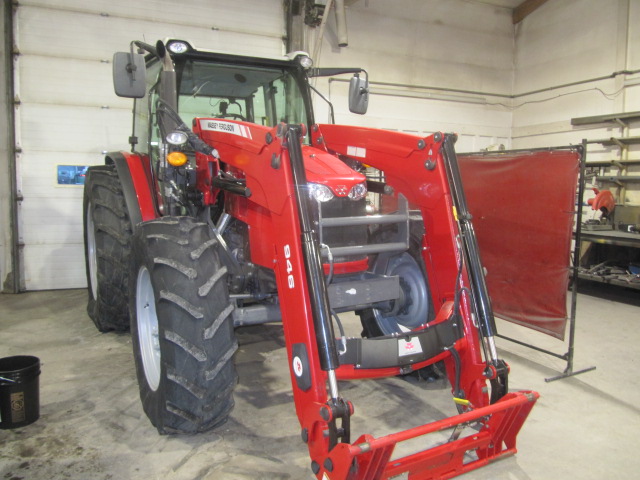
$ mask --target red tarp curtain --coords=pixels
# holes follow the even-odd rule
[[[481,259],[488,272],[486,278],[495,316],[539,331],[563,340],[567,318],[566,302],[569,277],[571,243],[575,204],[575,195],[581,156],[576,150],[558,150],[459,155],[459,161],[465,194],[480,248]]]

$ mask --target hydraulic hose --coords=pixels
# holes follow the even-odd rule
[[[210,155],[219,158],[219,154],[217,150],[206,143],[199,137],[184,123],[179,115],[168,103],[161,99],[158,99],[159,106],[157,111],[161,114],[166,114],[176,125],[177,130],[184,132],[187,136],[189,143],[195,151],[206,155]]]
[[[336,346],[327,287],[324,276],[319,245],[314,236],[310,204],[310,200],[307,189],[307,182],[301,146],[302,131],[300,125],[289,125],[285,135],[295,189],[301,232],[302,247],[316,338],[319,350],[321,367],[324,371],[333,371],[339,367],[339,359]],[[332,390],[337,390],[337,386],[333,386]]]
[[[457,219],[459,223],[464,253],[469,275],[471,280],[471,288],[480,318],[479,323],[484,338],[493,338],[496,333],[495,321],[484,276],[484,271],[480,259],[480,253],[463,189],[461,176],[453,144],[456,137],[448,134],[444,136],[443,150],[447,174],[452,191],[452,195],[457,213]]]

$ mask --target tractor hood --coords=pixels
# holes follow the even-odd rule
[[[335,156],[319,149],[308,146],[303,146],[302,150],[304,158],[305,168],[308,181],[314,183],[325,185],[331,189],[335,195],[341,197],[346,196],[354,185],[365,182],[366,178],[363,174],[356,172]]]
[[[250,157],[239,151],[244,151],[259,154],[265,146],[264,141],[265,135],[273,129],[267,127],[235,120],[212,118],[196,118],[194,122],[194,132],[210,145],[218,149],[223,159],[232,156],[237,156],[236,163],[241,166]],[[338,197],[346,197],[354,186],[365,182],[366,178],[363,174],[356,172],[337,157],[323,150],[307,145],[303,145],[302,150],[307,178],[309,182],[327,186]]]

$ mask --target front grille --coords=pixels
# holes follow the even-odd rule
[[[366,215],[365,206],[365,200],[353,202],[348,199],[334,199],[324,204],[316,205],[315,214],[317,219],[319,242],[329,246],[335,262],[353,261],[362,259],[371,254],[398,252],[406,251],[409,247],[409,218],[408,203],[405,197],[401,195],[398,198],[398,211],[392,214],[380,215]],[[397,233],[393,238],[380,243],[370,244],[368,236],[369,226],[394,224],[398,225]],[[329,254],[324,249],[323,256]]]
[[[350,225],[341,227],[324,227],[320,229],[320,242],[327,245],[331,248],[338,247],[349,247],[367,244],[368,230],[367,225]],[[365,216],[366,203],[365,199],[353,201],[345,197],[336,197],[328,202],[320,204],[320,213],[322,219],[345,217],[361,217]],[[366,258],[362,255],[356,256],[334,258],[334,261],[338,262],[347,260],[351,261]]]

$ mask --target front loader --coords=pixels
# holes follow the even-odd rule
[[[496,355],[494,320],[472,222],[467,208],[454,147],[456,136],[438,132],[426,137],[360,127],[316,124],[313,115],[309,77],[352,74],[348,102],[353,113],[365,113],[368,99],[366,72],[360,69],[314,69],[304,54],[282,59],[246,57],[199,50],[179,39],[151,45],[139,41],[114,57],[114,82],[117,95],[135,98],[131,152],[108,153],[104,166],[90,167],[85,184],[84,215],[89,296],[88,313],[101,331],[131,329],[143,410],[160,433],[191,433],[207,431],[225,422],[233,408],[235,327],[282,321],[296,412],[311,460],[311,470],[318,479],[420,479],[451,478],[516,451],[516,437],[539,395],[533,391],[508,392],[508,366]],[[380,437],[351,431],[351,418],[358,410],[340,391],[339,381],[405,375],[435,366],[443,365],[459,415]],[[449,441],[399,458],[392,457],[397,444],[444,430],[451,430]],[[353,311],[360,317],[363,337],[349,337],[339,316]]]

